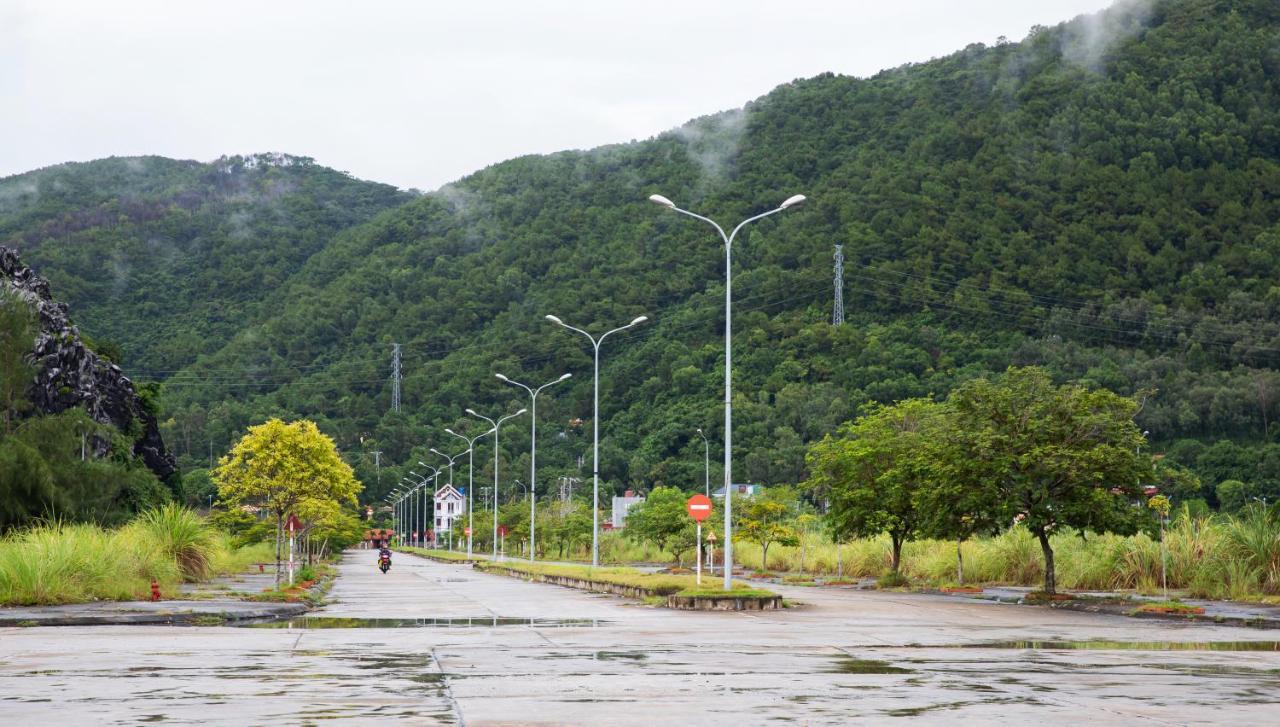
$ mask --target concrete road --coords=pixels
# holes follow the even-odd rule
[[[691,613],[652,608],[622,599],[478,573],[469,568],[400,556],[387,576],[377,572],[370,552],[352,552],[332,593],[333,602],[310,619],[270,628],[92,627],[0,629],[0,716],[5,724],[29,724],[70,717],[87,724],[153,722],[251,724],[302,724],[367,720],[470,725],[635,724],[751,725],[785,720],[801,724],[878,724],[899,721],[1023,724],[1276,724],[1280,663],[1274,632],[1150,621],[920,595],[800,588],[782,589],[805,606],[775,613]]]

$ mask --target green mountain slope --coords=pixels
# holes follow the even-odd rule
[[[122,362],[132,371],[162,376],[190,363],[201,353],[214,352],[261,310],[263,302],[295,271],[338,232],[413,198],[387,185],[359,181],[306,159],[279,154],[225,158],[209,164],[152,157],[107,159],[81,164],[66,164],[0,180],[0,242],[20,251],[27,263],[49,277],[58,295],[69,303],[82,327],[109,353],[113,343],[122,350]]]
[[[653,322],[606,343],[602,379],[602,474],[611,487],[698,484],[702,479],[701,426],[715,443],[721,432],[723,252],[713,230],[643,201],[654,192],[729,224],[804,192],[811,202],[750,228],[735,246],[735,479],[786,483],[804,476],[803,446],[853,416],[861,402],[945,393],[962,380],[1014,364],[1042,364],[1061,377],[1083,379],[1124,392],[1154,390],[1139,416],[1161,449],[1201,473],[1210,499],[1217,481],[1238,478],[1279,494],[1280,337],[1280,7],[1270,0],[1167,0],[1124,4],[1101,15],[1035,31],[1021,43],[970,46],[952,56],[859,79],[829,75],[787,84],[736,112],[711,116],[645,142],[510,160],[337,235],[282,282],[276,302],[223,345],[165,381],[171,445],[190,463],[225,445],[246,425],[271,414],[316,417],[374,484],[373,451],[392,464],[365,495],[374,500],[431,447],[456,447],[440,429],[462,423],[466,406],[491,414],[518,406],[517,391],[494,380],[495,372],[534,383],[573,371],[575,375],[540,399],[539,481],[551,489],[562,474],[590,478],[590,357],[586,342],[542,320],[548,313],[597,332],[647,313]],[[503,479],[527,474],[528,421],[503,429]],[[832,245],[844,244],[846,326],[830,326]],[[405,347],[404,411],[389,414],[391,342]],[[487,444],[478,455],[477,478],[492,481]]]

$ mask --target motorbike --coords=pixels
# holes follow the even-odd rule
[[[391,566],[391,558],[388,556],[381,556],[379,559],[379,568],[383,574],[387,573]]]

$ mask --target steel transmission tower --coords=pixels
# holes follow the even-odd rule
[[[836,244],[834,258],[834,301],[832,325],[837,326],[844,324],[843,279],[843,268],[844,258],[842,249],[844,245]]]
[[[393,412],[399,413],[401,410],[401,381],[402,377],[401,360],[401,348],[399,343],[393,343],[392,378],[392,398],[391,407]]]

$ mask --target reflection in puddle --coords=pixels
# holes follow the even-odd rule
[[[542,628],[571,627],[597,627],[605,625],[607,621],[596,619],[557,619],[486,617],[461,618],[355,618],[315,616],[304,616],[240,624],[248,628],[295,629],[421,628],[477,628],[508,626],[524,626]]]
[[[848,658],[839,658],[833,668],[827,670],[831,673],[854,674],[902,674],[911,673],[910,669],[894,666],[885,661]]]
[[[1272,641],[1175,642],[1137,642],[1097,640],[1091,641],[1045,641],[1028,640],[1024,641],[1006,641],[958,645],[961,648],[1000,649],[1075,650],[1121,650],[1166,651],[1280,651],[1280,642]],[[954,645],[923,648],[957,648]]]

